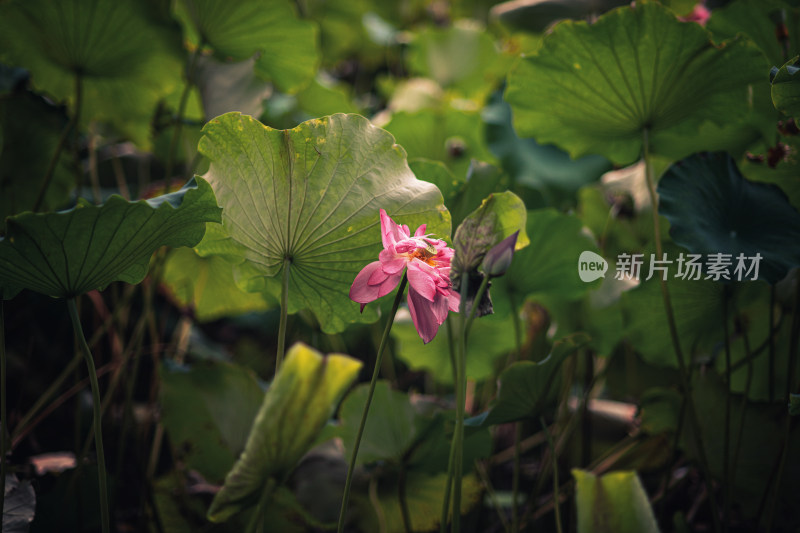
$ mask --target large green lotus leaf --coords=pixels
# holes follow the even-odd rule
[[[769,63],[773,65],[785,63],[784,50],[780,40],[776,36],[776,22],[770,17],[776,15],[780,16],[779,10],[786,10],[785,17],[786,28],[789,33],[789,44],[796,49],[797,45],[796,37],[800,37],[800,22],[792,23],[792,20],[800,10],[790,7],[780,0],[738,0],[713,10],[706,26],[716,40],[730,39],[739,34],[743,34],[755,44],[765,55]]]
[[[444,109],[425,109],[414,112],[406,112],[402,111],[393,113],[391,120],[384,126],[406,150],[410,158],[425,158],[444,162],[455,176],[466,176],[472,159],[491,162],[495,159],[488,150],[482,133],[483,126],[480,114],[476,112],[459,110],[448,107]]]
[[[726,151],[734,155],[744,154],[765,143],[773,142],[776,122],[780,114],[774,109],[767,84],[752,85],[752,104],[746,115],[735,121],[727,121],[721,125],[709,120],[704,122],[692,132],[688,132],[681,128],[672,129],[659,135],[656,148],[664,155],[660,157],[654,155],[652,160],[660,159],[666,164],[699,151]]]
[[[200,44],[210,47],[218,58],[226,60],[242,61],[256,56],[255,69],[256,74],[273,82],[283,90],[292,91],[298,89],[314,76],[318,60],[316,41],[317,33],[315,25],[297,17],[290,3],[283,0],[239,0],[235,2],[219,2],[215,0],[179,0],[175,5],[176,15],[183,25],[186,37],[195,46]]]
[[[370,463],[378,461],[391,461],[400,464],[405,453],[417,437],[417,414],[406,393],[391,390],[387,382],[379,381],[376,385],[374,394],[359,448],[358,464]],[[346,451],[351,452],[364,407],[366,402],[368,385],[364,384],[354,389],[343,401],[339,411],[339,417],[341,421],[340,432]]]
[[[453,89],[456,93],[469,97],[484,98],[493,90],[499,79],[503,77],[510,66],[511,57],[500,53],[489,33],[474,21],[462,20],[447,28],[427,28],[422,30],[411,43],[407,58],[408,66],[412,73],[432,79],[445,89]]]
[[[501,97],[500,93],[496,93],[481,114],[486,124],[486,137],[489,150],[500,160],[502,168],[511,178],[514,183],[535,189],[541,193],[547,205],[558,205],[562,203],[574,205],[576,192],[580,187],[598,180],[601,175],[612,168],[611,164],[606,158],[596,155],[573,159],[564,151],[554,146],[538,144],[534,139],[520,139],[512,127],[511,107]],[[536,207],[528,204],[529,208]]]
[[[635,471],[623,471],[611,472],[601,476],[597,476],[588,471],[573,468],[572,473],[576,483],[576,501],[579,533],[660,533],[647,495]]]
[[[481,425],[485,426],[505,423],[534,418],[541,414],[549,398],[553,383],[564,360],[588,342],[588,336],[582,333],[577,333],[555,342],[548,357],[540,362],[526,361],[516,362],[509,366],[500,374],[498,396],[488,411],[469,420],[469,425]]]
[[[785,114],[794,118],[800,121],[800,74],[800,56],[796,56],[791,60],[782,65],[779,69],[774,69],[771,74],[772,92],[772,100],[776,108]]]
[[[252,423],[261,404],[264,394],[253,372],[244,367],[221,361],[210,360],[201,362],[189,368],[163,364],[160,371],[161,384],[160,399],[162,419],[175,459],[190,468],[198,471],[211,483],[221,483],[243,449]]]
[[[268,309],[271,303],[264,293],[244,292],[236,285],[233,272],[234,266],[218,254],[203,258],[190,248],[178,248],[170,251],[164,266],[163,282],[180,305],[192,307],[197,320],[201,322],[215,320],[219,318]]]
[[[788,31],[788,58],[800,51],[797,45],[800,41],[800,8],[782,0],[738,0],[719,8],[715,8],[706,26],[712,33],[715,39],[727,39],[742,34],[753,42],[762,52],[766,58],[768,66],[781,65],[786,61],[786,52],[782,41],[776,37],[779,19],[784,31]],[[752,99],[754,108],[743,124],[738,127],[726,128],[725,134],[746,135],[748,130],[755,126],[766,143],[770,145],[774,143],[774,129],[776,120],[780,119],[780,113],[774,108],[770,85],[758,84],[753,87]],[[745,153],[743,149],[734,150],[735,144],[721,144],[717,146],[706,146],[705,150],[725,150],[733,154]],[[710,138],[720,140],[725,136],[709,131]]]
[[[677,272],[677,266],[674,262],[669,268],[668,288],[683,353],[687,360],[692,355],[703,354],[707,356],[714,345],[723,341],[722,307],[723,303],[723,283],[701,280],[689,280],[673,277]],[[666,313],[664,309],[658,273],[648,281],[642,281],[638,287],[622,294],[622,309],[626,324],[626,335],[636,350],[646,362],[656,366],[677,368],[678,364],[670,337]],[[668,258],[677,262],[680,251],[674,247],[667,251]],[[649,258],[645,258],[641,279],[645,278]]]
[[[381,247],[379,209],[383,208],[399,223],[407,224],[412,230],[427,222],[427,232],[446,237],[450,232],[450,218],[436,186],[416,179],[407,164],[404,150],[394,143],[393,137],[358,115],[338,115],[308,121],[290,130],[273,130],[248,116],[232,113],[214,119],[205,126],[199,150],[212,161],[206,177],[214,189],[223,211],[224,230],[241,246],[244,262],[239,271],[241,282],[244,267],[257,276],[243,283],[250,289],[274,291],[280,282],[285,260],[289,262],[289,313],[308,308],[315,313],[323,330],[329,333],[340,332],[350,323],[375,319],[374,310],[360,316],[359,305],[349,299],[350,286],[358,272],[369,262],[377,260]]]
[[[681,153],[686,154],[700,150],[697,139],[702,137],[702,149],[710,151],[727,151],[733,154],[743,153],[751,147],[753,143],[761,139],[768,143],[773,143],[775,123],[779,114],[774,108],[770,94],[770,86],[765,83],[752,84],[752,107],[747,115],[740,121],[719,126],[710,122],[704,123],[696,134],[685,138],[678,132],[673,135],[665,136],[662,142],[667,142]],[[719,42],[736,37],[741,34],[753,42],[762,52],[766,58],[765,69],[772,65],[784,63],[783,49],[775,35],[776,27],[769,15],[782,7],[780,0],[739,0],[722,7],[713,9],[712,14],[706,25],[715,41]],[[795,42],[796,27],[789,23],[790,42]]]
[[[467,347],[467,357],[466,374],[469,379],[479,382],[496,375],[495,362],[500,356],[505,356],[516,346],[513,335],[509,334],[513,329],[513,323],[510,316],[488,315],[474,321],[471,327]],[[428,344],[421,344],[419,336],[410,320],[394,322],[391,333],[396,342],[396,355],[413,370],[428,371],[436,382],[446,384],[453,384],[453,369],[450,348],[447,338],[446,327]]]
[[[764,58],[756,47],[739,39],[716,47],[700,25],[679,22],[672,12],[655,2],[637,3],[637,8],[621,7],[602,16],[593,24],[565,21],[556,25],[537,54],[524,58],[509,75],[506,98],[512,105],[515,127],[522,137],[534,137],[540,143],[553,143],[568,151],[573,157],[599,153],[618,163],[630,162],[641,156],[643,131],[648,129],[650,145],[656,153],[677,157],[659,140],[662,134],[681,132],[687,136],[694,134],[703,121],[734,122],[748,112],[748,86],[764,82]],[[703,138],[698,138],[694,150],[702,149]]]
[[[503,285],[521,301],[528,295],[556,295],[563,299],[576,299],[598,283],[587,283],[582,281],[579,276],[578,262],[582,252],[589,251],[600,254],[592,239],[583,233],[583,224],[576,216],[563,214],[552,208],[527,211],[526,229],[531,245],[515,253],[512,263],[505,276],[497,280],[498,287]]]
[[[242,245],[231,239],[222,224],[210,223],[206,223],[206,231],[202,240],[194,247],[194,251],[201,257],[219,256],[234,264],[242,262],[246,250]]]
[[[27,93],[22,93],[0,99],[0,135],[4,140],[0,145],[0,222],[10,215],[33,209],[46,173],[57,144],[60,133],[67,121],[64,116],[42,99]],[[69,167],[69,157],[62,153],[54,170],[53,176],[42,203],[41,210],[52,210],[66,205],[74,183],[74,177]]]
[[[774,283],[782,279],[790,268],[800,265],[800,214],[792,207],[784,193],[774,185],[750,182],[742,176],[731,157],[723,153],[694,155],[673,165],[662,177],[658,184],[659,212],[670,221],[670,234],[676,243],[697,254],[730,254],[730,280],[750,280],[756,273],[746,276],[746,270],[736,275],[739,254],[749,258],[761,255],[758,267],[758,278]],[[751,261],[747,260],[745,266],[749,268]]]
[[[282,484],[301,458],[311,447],[341,398],[358,374],[362,363],[348,356],[339,354],[325,356],[305,345],[299,343],[292,346],[266,394],[250,431],[244,451],[226,477],[223,487],[216,495],[208,511],[208,518],[215,522],[221,522],[257,501],[270,479]]]
[[[9,61],[30,70],[34,87],[60,101],[66,100],[74,112],[76,74],[82,78],[82,125],[94,119],[108,122],[141,146],[148,147],[152,117],[157,103],[180,83],[180,41],[178,33],[149,4],[134,0],[65,0],[57,2],[46,0],[20,0],[0,3],[0,48],[7,50]]]
[[[194,185],[189,184],[179,191],[151,199],[131,202],[114,195],[103,205],[97,207],[80,198],[76,207],[67,211],[51,213],[25,213],[7,218],[5,238],[0,240],[0,298],[9,299],[23,289],[28,289],[55,297],[70,298],[94,289],[102,289],[113,281],[140,282],[146,275],[152,253],[162,246],[194,246],[203,238],[206,222],[220,222],[220,212],[212,189],[203,179],[197,179]]]

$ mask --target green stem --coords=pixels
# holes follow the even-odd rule
[[[32,209],[33,213],[37,211],[41,208],[48,189],[51,183],[61,154],[71,131],[78,126],[82,102],[82,80],[80,74],[76,74],[75,79],[75,109],[72,117],[62,131],[53,154],[50,161]]]
[[[751,388],[753,373],[753,366],[752,362],[748,364],[746,382],[740,405],[739,429],[731,462],[734,466],[729,483],[731,487],[735,486],[736,475],[737,471],[735,465],[739,464],[739,455],[744,432],[746,414],[747,412],[748,400]],[[749,357],[751,351],[747,329],[743,327],[742,335],[742,339],[744,346],[745,354]]]
[[[25,437],[48,414],[56,409],[58,405],[72,395],[71,391],[66,392],[46,408],[42,415],[35,418],[61,387],[65,381],[75,370],[83,358],[80,352],[75,355],[43,394],[39,396],[34,404],[25,414],[16,425],[11,436],[11,449],[15,448]],[[113,320],[129,303],[134,293],[130,290],[115,307],[115,311],[106,318],[101,326],[95,329],[93,336],[87,341],[90,348],[96,344],[102,336],[109,328]],[[143,313],[141,317],[151,316],[147,313]],[[124,437],[120,441],[125,442]],[[133,359],[138,362],[137,358]]]
[[[372,376],[369,386],[367,397],[354,443],[349,463],[337,528],[338,533],[343,533],[350,494],[352,480],[356,464],[357,456],[378,377],[380,371],[383,354],[387,345],[394,318],[401,302],[407,283],[407,275],[404,275],[401,281],[386,324],[377,353]]]
[[[511,532],[518,533],[520,529],[519,498],[519,487],[521,463],[521,443],[522,423],[517,421],[514,425],[514,453],[512,479],[512,521]]]
[[[406,495],[406,476],[405,465],[401,463],[398,476],[398,498],[404,530],[405,533],[412,533],[413,529]]]
[[[447,477],[443,498],[442,512],[440,519],[440,533],[446,533],[450,509],[449,507],[453,482],[453,472],[455,460],[455,447],[451,445],[448,462]],[[457,381],[454,376],[454,382]]]
[[[128,443],[127,437],[132,423],[134,423],[133,402],[133,397],[134,389],[139,373],[139,364],[141,359],[142,341],[147,321],[142,318],[137,325],[137,330],[141,331],[141,335],[136,336],[132,367],[126,377],[127,381],[125,389],[122,425],[119,433],[120,437],[120,443],[115,461],[115,472],[119,475],[122,471],[124,458]],[[134,453],[136,453],[136,449],[134,445]]]
[[[288,314],[289,271],[291,263],[291,259],[285,257],[283,267],[280,312],[280,316],[275,370],[276,376],[284,357],[285,353],[285,346]]]
[[[85,338],[78,314],[75,298],[71,298],[66,301],[73,327],[85,359],[90,380],[93,400],[93,420],[97,461],[100,504],[101,524],[103,533],[110,533],[110,527],[107,484],[101,422],[101,402],[96,370],[91,352]]]
[[[453,486],[452,499],[452,524],[451,533],[460,533],[461,500],[463,469],[463,444],[466,392],[466,373],[465,369],[466,361],[466,344],[465,339],[468,319],[464,319],[462,314],[462,330],[457,339],[456,358],[456,420],[453,439],[451,445],[451,453],[454,457],[452,482]],[[472,308],[475,309],[479,300],[475,300]],[[462,284],[466,288],[467,283],[465,278]],[[465,295],[462,290],[462,303]]]
[[[455,350],[454,348],[455,344],[453,332],[452,321],[449,314],[448,317],[445,322],[446,322],[446,330],[448,342],[448,351],[450,358],[452,373],[452,377],[454,384],[456,380],[456,373]]]
[[[134,348],[130,347],[124,350],[116,370],[114,371],[110,380],[107,386],[105,395],[101,403],[101,418],[104,416],[110,405],[123,374],[127,374],[126,368],[133,354]],[[145,321],[142,320],[139,327],[134,331],[133,336],[132,343],[140,343],[141,339],[144,335]],[[87,436],[80,454],[81,457],[85,456],[94,439],[94,433],[90,432]]]
[[[0,299],[0,490],[0,522],[0,533],[2,533],[3,525],[5,487],[7,467],[6,462],[6,435],[8,432],[6,384],[6,360],[3,301]]]
[[[714,531],[721,532],[721,527],[718,507],[708,461],[702,437],[701,427],[693,398],[688,369],[681,346],[670,295],[666,281],[663,277],[659,277],[662,298],[672,345],[678,363],[682,389],[687,401],[687,407],[695,445],[697,449],[700,466],[706,484],[714,527]],[[657,259],[663,258],[663,247],[661,239],[660,223],[658,211],[658,199],[652,167],[649,156],[649,130],[643,129],[643,155],[645,166],[645,176],[651,203]]]
[[[671,440],[669,451],[670,463],[666,468],[661,481],[661,498],[658,503],[658,513],[662,522],[667,520],[666,512],[667,512],[666,498],[669,487],[670,480],[672,479],[675,466],[675,456],[680,442],[683,429],[684,421],[686,417],[686,408],[687,404],[685,396],[682,396],[676,430]]]
[[[175,154],[181,133],[183,120],[188,99],[193,84],[192,80],[196,66],[196,62],[204,43],[201,41],[193,52],[186,72],[186,83],[182,92],[178,110],[173,129],[165,169],[165,178],[168,183],[172,175],[175,158]]]
[[[769,316],[769,332],[770,334],[768,340],[769,353],[768,366],[768,400],[771,405],[774,400],[774,395],[775,385],[774,381],[775,369],[775,347],[774,338],[775,336],[773,332],[774,322],[775,292],[775,285],[770,285]]]
[[[783,444],[779,464],[775,478],[774,488],[768,511],[766,531],[770,533],[772,529],[776,506],[780,493],[780,489],[787,459],[790,449],[791,433],[794,417],[788,414],[786,405],[790,400],[790,394],[794,390],[793,383],[795,375],[797,353],[800,346],[800,275],[795,275],[796,291],[794,297],[794,303],[786,376],[786,388],[783,400],[785,414]]]
[[[512,521],[511,532],[518,533],[520,525],[519,504],[519,486],[521,463],[521,445],[522,423],[516,421],[514,429],[514,451],[512,481]],[[511,311],[514,330],[516,348],[517,356],[517,360],[522,360],[521,322],[519,314],[519,310],[513,293],[509,290],[508,295]]]
[[[480,301],[484,293],[487,289],[489,281],[489,276],[485,276],[476,294],[464,327],[463,337],[465,342],[472,324],[476,316],[476,312]],[[462,292],[462,298],[463,296],[463,290]]]
[[[589,410],[589,404],[592,382],[592,377],[594,373],[594,358],[591,350],[587,349],[584,354],[584,378],[583,382],[584,390],[580,409],[581,423],[581,467],[584,467],[591,462],[592,450],[592,434],[593,430],[592,419]]]
[[[476,315],[478,305],[488,285],[489,275],[485,276],[476,294],[468,316],[463,318],[466,311],[468,288],[468,278],[465,273],[461,278],[461,290],[460,313],[462,317],[462,330],[457,340],[456,361],[456,372],[457,376],[456,389],[456,422],[454,436],[451,445],[451,452],[454,456],[452,483],[453,483],[452,527],[451,532],[456,533],[460,532],[460,518],[463,469],[463,451],[466,385],[466,341],[469,330]]]
[[[560,514],[560,493],[558,467],[558,459],[556,449],[545,420],[543,416],[540,416],[540,421],[548,443],[548,447],[551,449],[553,476],[553,501],[555,516],[557,531],[559,533],[563,533],[563,531]]]

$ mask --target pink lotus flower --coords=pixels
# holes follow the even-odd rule
[[[711,13],[709,9],[708,10],[702,2],[695,5],[692,12],[689,14],[678,18],[682,21],[687,22],[695,22],[704,27],[710,17]]]
[[[426,224],[421,225],[411,237],[408,226],[396,224],[382,208],[380,212],[382,241],[384,248],[379,255],[379,260],[366,265],[356,277],[351,287],[349,296],[354,301],[360,303],[362,312],[365,305],[393,291],[402,278],[404,269],[407,268],[409,286],[407,302],[414,325],[423,341],[427,343],[435,337],[439,327],[445,320],[449,311],[458,312],[460,296],[456,291],[452,291],[449,274],[453,250],[443,241],[425,236]]]

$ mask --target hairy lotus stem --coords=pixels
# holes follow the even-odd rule
[[[467,304],[468,284],[468,276],[461,275],[461,296],[459,312],[462,318],[462,328],[457,340],[456,355],[456,424],[451,447],[447,482],[441,520],[441,531],[445,531],[449,509],[449,490],[452,483],[453,516],[451,532],[458,533],[460,530],[460,518],[462,479],[463,475],[463,444],[464,432],[466,377],[466,340],[468,332],[476,314],[478,304],[487,288],[490,276],[486,274],[476,294],[468,316],[464,316]]]
[[[386,347],[393,322],[407,284],[407,275],[404,274],[401,281],[380,342],[364,408],[354,442],[348,468],[337,528],[338,533],[343,533],[344,529],[347,508],[348,508],[351,486],[359,448],[378,377],[380,371],[382,358]]]
[[[702,431],[693,397],[688,369],[681,346],[670,295],[665,278],[660,276],[660,285],[669,333],[678,364],[682,391],[686,399],[688,416],[693,432],[694,442],[698,453],[700,468],[705,479],[714,527],[717,532],[721,531],[720,517],[708,461],[702,437]],[[645,176],[652,207],[655,246],[657,257],[663,257],[663,247],[661,239],[660,223],[658,211],[658,197],[655,186],[655,181],[649,155],[649,133],[646,127],[643,131],[642,145],[645,168]]]
[[[93,403],[93,421],[97,462],[100,503],[101,523],[103,533],[110,533],[110,527],[107,484],[101,422],[101,402],[97,377],[94,361],[82,329],[76,303],[74,298],[69,298],[67,302],[69,313],[76,336],[78,340],[86,362],[90,380]]]

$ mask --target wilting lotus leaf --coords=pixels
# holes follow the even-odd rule
[[[576,498],[579,533],[658,533],[659,531],[647,494],[644,490],[636,473],[632,471],[621,471],[608,473],[602,476],[597,476],[587,471],[575,469],[572,472],[576,482]]]
[[[326,357],[304,344],[294,344],[287,353],[284,361],[266,394],[251,429],[244,451],[227,476],[223,487],[216,495],[208,511],[209,520],[221,522],[258,500],[265,488],[274,483],[280,485],[312,445],[343,395],[357,375],[362,365],[359,361],[341,354],[332,354]]]

